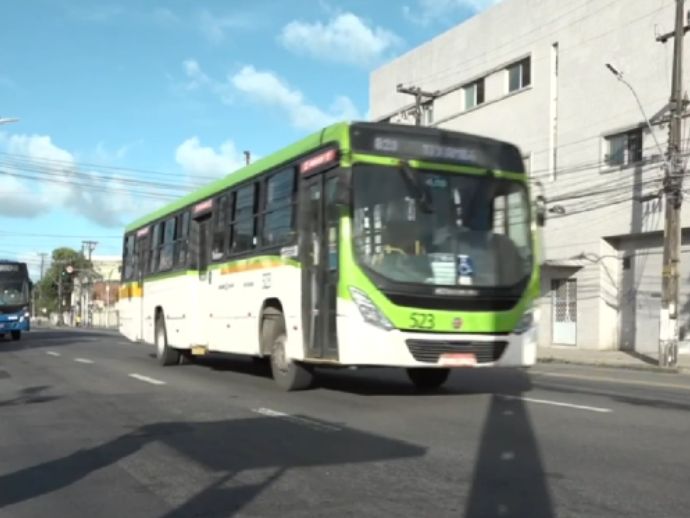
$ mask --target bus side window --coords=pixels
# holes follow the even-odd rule
[[[150,245],[149,259],[148,264],[147,273],[154,274],[158,269],[158,260],[163,237],[162,232],[162,222],[159,222],[154,225]]]
[[[290,168],[279,172],[269,177],[265,184],[265,211],[262,217],[261,240],[262,246],[269,246],[283,244],[289,241],[294,231],[294,205],[296,196],[294,168]]]
[[[233,237],[232,250],[235,254],[252,249],[255,243],[256,197],[256,183],[240,188],[236,194],[236,204],[233,227]]]
[[[190,214],[189,209],[183,213],[177,216],[177,223],[176,225],[174,255],[175,255],[174,264],[175,268],[187,269],[187,251],[189,247],[189,234]]]
[[[173,258],[174,240],[176,228],[176,218],[172,217],[165,221],[163,235],[163,243],[160,254],[158,269],[160,271],[165,271],[170,270],[173,266]]]
[[[217,261],[222,259],[226,254],[226,243],[225,239],[226,235],[225,231],[228,208],[228,194],[223,194],[215,200],[215,209],[213,215],[213,221],[211,257],[211,261]]]
[[[134,259],[134,243],[135,239],[134,235],[131,234],[125,237],[123,260],[124,264],[124,268],[122,274],[122,280],[130,280],[134,274],[132,270]]]

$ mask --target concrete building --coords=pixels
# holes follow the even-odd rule
[[[419,87],[435,97],[423,97],[422,124],[485,135],[514,142],[521,148],[535,191],[543,188],[551,206],[562,209],[563,214],[551,213],[546,227],[540,340],[542,345],[558,344],[593,349],[624,349],[646,354],[657,351],[661,281],[663,202],[659,197],[668,132],[664,119],[671,90],[673,38],[662,44],[655,36],[673,30],[675,0],[506,0],[372,72],[370,86],[371,119],[413,124],[414,97],[396,92],[396,86]],[[684,225],[681,300],[682,322],[690,331],[690,203],[685,203],[682,215]],[[634,87],[655,129],[651,134],[633,95],[604,65],[612,63]],[[690,75],[690,34],[685,38],[684,87],[687,91]],[[690,142],[690,125],[685,117],[683,135],[686,153]]]
[[[99,327],[113,327],[117,325],[117,305],[119,292],[121,257],[117,256],[93,256],[91,260],[92,266],[92,272],[83,272],[75,278],[72,305],[76,314],[80,314],[80,321],[85,325],[91,325]]]

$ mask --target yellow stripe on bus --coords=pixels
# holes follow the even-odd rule
[[[143,295],[143,286],[141,286],[137,283],[129,283],[119,287],[119,299],[132,298],[141,298]]]
[[[286,262],[278,259],[261,259],[261,260],[242,262],[231,264],[221,268],[221,273],[222,275],[271,268],[289,265]]]

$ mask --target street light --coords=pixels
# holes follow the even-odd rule
[[[606,63],[605,66],[617,79],[629,88],[633,95],[644,118],[647,126],[667,170],[671,172],[670,166],[664,152],[657,139],[650,122],[636,92],[630,83],[623,78],[623,73],[618,70],[610,63]]]

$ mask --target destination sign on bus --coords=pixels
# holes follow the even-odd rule
[[[20,265],[18,264],[0,264],[0,272],[19,272],[20,270]]]
[[[442,132],[434,128],[398,127],[391,125],[387,127],[375,126],[365,123],[361,123],[352,127],[351,141],[352,151],[412,159],[464,164],[494,170],[500,170],[516,172],[524,172],[524,167],[520,153],[515,146],[485,138],[460,133]]]

